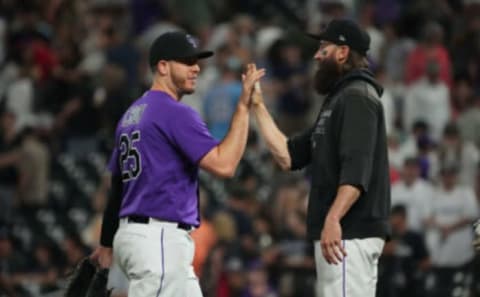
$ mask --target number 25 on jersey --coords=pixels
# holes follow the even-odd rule
[[[120,144],[119,142],[120,150],[120,155],[119,157],[120,167],[122,171],[122,181],[126,182],[130,180],[135,179],[140,175],[141,171],[141,156],[139,152],[135,146],[136,142],[140,141],[140,131],[136,130],[130,134],[124,133],[120,135]]]

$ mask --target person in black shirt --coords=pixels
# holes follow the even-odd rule
[[[330,22],[320,35],[309,35],[321,42],[314,58],[319,64],[313,83],[317,92],[326,96],[315,124],[302,134],[289,139],[278,129],[263,102],[259,85],[253,96],[253,109],[261,132],[273,156],[283,170],[295,170],[310,166],[312,184],[310,193],[307,220],[307,232],[309,239],[314,240],[317,275],[317,288],[320,296],[352,296],[375,297],[378,259],[382,251],[385,239],[389,236],[390,189],[385,122],[383,108],[379,99],[383,90],[368,69],[366,55],[370,42],[370,36],[350,20],[337,19]]]
[[[431,265],[429,255],[424,238],[422,234],[408,229],[407,224],[407,218],[408,214],[405,205],[397,205],[392,208],[390,223],[392,227],[392,238],[385,246],[382,256],[379,263],[379,279],[377,296],[386,297],[401,297],[405,296],[414,297],[426,296],[426,279]]]

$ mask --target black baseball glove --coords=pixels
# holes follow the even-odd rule
[[[109,297],[111,294],[112,289],[108,290],[107,285],[109,269],[102,269],[97,271],[89,287],[87,292],[86,297]]]
[[[96,265],[87,257],[86,257],[80,261],[80,262],[72,273],[71,277],[66,289],[64,297],[106,297],[110,296],[111,290],[107,290],[108,269],[97,269]]]

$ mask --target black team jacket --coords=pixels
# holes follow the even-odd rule
[[[371,237],[388,238],[390,233],[388,221],[390,210],[390,186],[385,121],[382,104],[379,99],[383,91],[370,72],[364,69],[351,71],[339,80],[325,99],[315,125],[304,133],[288,140],[288,148],[291,159],[291,169],[295,170],[310,166],[311,180],[311,189],[308,206],[307,231],[310,240],[320,240],[325,218],[335,198],[339,185],[353,185],[361,191],[360,197],[341,220],[343,239],[359,239]]]

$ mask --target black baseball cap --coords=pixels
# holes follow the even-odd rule
[[[350,20],[346,19],[334,19],[328,23],[325,29],[319,34],[314,34],[308,33],[309,36],[317,40],[328,41],[338,45],[346,45],[361,55],[365,56],[369,48],[370,44],[370,38],[367,32],[363,30],[354,22]]]
[[[200,51],[198,47],[198,43],[194,37],[182,31],[171,31],[173,32],[168,32],[161,35],[154,41],[150,48],[149,61],[150,66],[153,67],[161,60],[177,60],[193,58],[201,59],[211,57],[214,53],[211,51]]]

